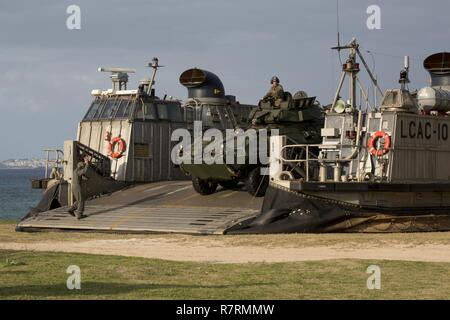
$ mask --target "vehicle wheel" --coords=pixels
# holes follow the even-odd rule
[[[221,186],[225,189],[231,189],[235,188],[238,184],[238,181],[236,180],[227,180],[225,181],[220,181],[218,182],[220,186]]]
[[[208,195],[213,194],[216,190],[218,185],[217,182],[211,180],[207,180],[201,179],[197,177],[192,177],[192,183],[195,190],[197,192],[202,195]]]
[[[250,172],[247,178],[246,183],[247,191],[252,195],[258,197],[264,196],[268,186],[269,182],[269,176],[260,174],[260,167],[256,167],[251,171]]]

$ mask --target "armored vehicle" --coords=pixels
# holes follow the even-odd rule
[[[234,129],[246,126],[249,114],[254,106],[239,103],[234,95],[226,95],[223,83],[217,75],[209,71],[197,68],[192,68],[184,71],[179,78],[179,82],[188,89],[188,97],[183,106],[187,115],[187,120],[191,122],[196,121],[201,121],[202,127],[202,131],[213,128],[223,131],[227,129]]]
[[[254,196],[264,196],[268,183],[268,173],[267,169],[269,144],[268,138],[271,134],[284,135],[294,144],[316,144],[321,142],[320,130],[323,125],[323,113],[319,103],[315,101],[315,97],[308,97],[305,92],[300,91],[293,96],[289,92],[285,92],[285,96],[279,107],[275,107],[272,101],[261,100],[251,111],[245,130],[228,131],[220,149],[213,163],[197,163],[193,161],[189,163],[183,163],[181,166],[184,171],[191,175],[194,188],[199,194],[206,195],[214,193],[219,184],[224,188],[235,188],[239,182],[244,182],[249,193]],[[303,169],[303,164],[290,164],[285,165],[284,174],[299,178],[304,177],[306,173]],[[293,157],[302,155],[294,154],[299,150],[293,150]],[[311,148],[310,152],[314,154],[315,150]]]

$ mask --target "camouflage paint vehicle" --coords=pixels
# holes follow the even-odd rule
[[[268,147],[269,141],[268,136],[261,136],[259,129],[266,129],[269,136],[273,128],[279,130],[279,135],[285,135],[291,144],[317,144],[321,142],[320,130],[323,126],[324,115],[321,107],[314,97],[308,97],[305,92],[299,91],[293,97],[289,92],[285,92],[285,97],[279,107],[275,107],[272,101],[263,100],[250,112],[247,129],[256,129],[258,141],[264,140]],[[214,193],[219,185],[225,188],[234,188],[241,182],[245,183],[247,191],[254,196],[263,196],[267,188],[269,179],[263,174],[268,163],[261,163],[258,158],[258,163],[250,163],[249,158],[252,154],[249,150],[249,140],[245,139],[245,161],[241,161],[240,164],[227,164],[224,158],[222,164],[182,164],[181,167],[184,171],[192,176],[193,186],[196,191],[204,196]],[[286,168],[285,174],[298,178],[306,175],[300,163]],[[235,143],[235,141],[225,138],[222,149],[226,151],[228,143]],[[236,161],[239,152],[236,148],[234,157]],[[220,156],[225,157],[225,153]]]

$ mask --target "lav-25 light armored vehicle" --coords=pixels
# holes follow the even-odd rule
[[[314,97],[308,97],[304,91],[299,91],[293,97],[289,92],[285,92],[285,99],[281,103],[279,107],[275,107],[272,101],[261,100],[258,105],[254,107],[250,114],[245,132],[240,131],[235,134],[227,135],[222,144],[222,153],[216,156],[219,161],[211,164],[203,163],[197,164],[193,162],[181,164],[181,168],[192,176],[193,188],[202,195],[209,195],[215,192],[218,184],[225,188],[235,188],[240,182],[244,182],[249,193],[254,196],[264,196],[268,183],[267,163],[264,159],[269,148],[268,138],[273,131],[277,131],[276,135],[284,135],[294,144],[316,144],[321,142],[320,130],[323,125],[323,114],[322,109]],[[303,178],[306,173],[301,163],[288,163],[283,173],[292,178]],[[294,150],[290,157],[302,157],[301,154],[294,155],[298,150]],[[239,145],[238,135],[243,136],[243,144]],[[249,146],[254,143],[255,149]],[[232,153],[231,157],[226,153]],[[312,153],[316,152],[311,148]],[[263,155],[261,149],[264,149]]]

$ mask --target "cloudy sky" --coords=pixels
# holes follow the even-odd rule
[[[149,69],[144,66],[156,55],[165,66],[158,75],[156,87],[158,95],[168,94],[184,100],[188,93],[178,82],[179,74],[186,69],[195,66],[212,71],[221,77],[228,94],[234,94],[243,103],[255,103],[268,90],[270,76],[278,75],[285,89],[294,92],[301,89],[316,97],[324,104],[328,104],[333,96],[340,71],[338,55],[329,49],[336,44],[336,0],[226,0],[207,0],[53,1],[48,0],[32,1],[15,0],[0,2],[0,160],[40,156],[44,147],[61,147],[64,140],[75,139],[77,124],[86,111],[91,99],[90,90],[96,88],[108,89],[110,85],[108,74],[96,72],[98,66],[133,67],[139,71],[131,76],[129,88],[135,86],[138,80],[149,75]],[[429,54],[450,49],[450,2],[446,0],[431,0],[426,2],[418,0],[339,0],[341,42],[348,42],[353,36],[358,39],[364,52],[368,63],[378,76],[382,88],[397,87],[398,74],[402,66],[403,54],[411,55],[411,89],[425,86],[429,78],[422,68],[422,60]],[[81,8],[81,30],[66,29],[67,7],[74,4]],[[368,7],[374,4],[381,8],[381,30],[369,30],[366,25]]]

